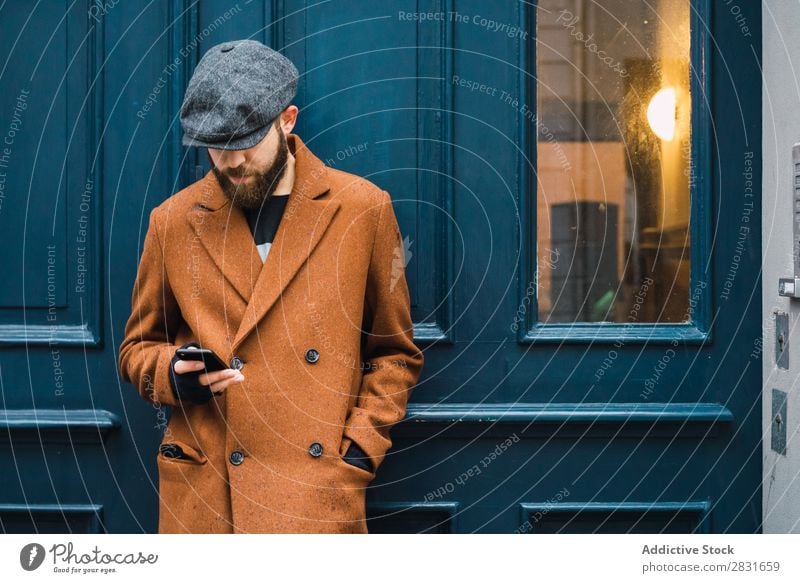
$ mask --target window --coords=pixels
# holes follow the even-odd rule
[[[537,197],[538,320],[541,324],[586,323],[685,323],[691,321],[691,194],[694,183],[692,137],[692,60],[689,0],[655,0],[647,3],[624,0],[540,0],[537,7],[536,76],[537,122],[536,133],[537,163],[535,176]]]

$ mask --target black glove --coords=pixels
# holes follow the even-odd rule
[[[199,379],[199,375],[206,373],[205,369],[178,374],[174,372],[174,367],[179,358],[176,351],[176,353],[171,360],[169,373],[170,381],[173,391],[177,399],[189,401],[196,404],[205,404],[215,396],[208,386],[200,384]],[[185,344],[179,348],[187,348],[193,346],[200,349],[199,343],[193,341]]]
[[[356,466],[369,472],[373,472],[371,460],[355,442],[351,442],[351,443],[343,458],[349,464]]]

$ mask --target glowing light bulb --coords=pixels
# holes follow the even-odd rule
[[[676,124],[676,108],[677,98],[675,89],[671,87],[667,87],[660,90],[654,95],[649,104],[647,110],[647,118],[650,126],[654,133],[660,138],[666,141],[671,141],[674,139]]]

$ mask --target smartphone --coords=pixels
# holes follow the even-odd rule
[[[213,372],[230,368],[227,364],[222,361],[214,352],[213,350],[200,348],[201,349],[191,348],[179,348],[176,352],[180,360],[199,361],[205,362],[206,372]]]

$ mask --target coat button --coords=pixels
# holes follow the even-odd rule
[[[313,348],[308,349],[305,355],[305,359],[312,364],[316,363],[319,359],[320,356],[318,351]]]
[[[309,451],[310,456],[317,457],[321,456],[323,452],[323,448],[321,444],[317,442],[315,442],[310,445],[308,452]]]
[[[237,356],[233,356],[230,362],[230,368],[236,370],[240,370],[243,368],[244,364],[243,360],[239,357]]]
[[[231,453],[229,457],[231,464],[237,466],[242,464],[244,460],[244,455],[241,451],[237,450]]]

